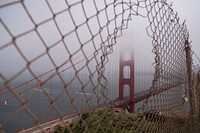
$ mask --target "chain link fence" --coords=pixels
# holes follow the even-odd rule
[[[13,1],[0,1],[0,60],[1,64],[0,83],[0,108],[1,112],[0,121],[0,128],[1,132],[191,132],[190,126],[194,123],[189,118],[189,113],[191,109],[189,92],[191,88],[188,83],[188,72],[186,47],[190,47],[189,40],[189,35],[185,23],[180,23],[178,14],[173,11],[172,6],[164,0],[85,0],[15,0]],[[105,75],[106,69],[106,65],[110,60],[109,55],[113,53],[118,38],[123,36],[123,31],[128,28],[129,21],[134,17],[141,17],[150,24],[146,29],[147,34],[152,40],[153,52],[155,56],[154,61],[155,71],[147,99],[142,102],[143,105],[139,112],[130,114],[125,110],[121,109],[117,109],[112,106],[115,100],[110,95],[109,81]],[[199,88],[198,80],[193,80],[195,85]]]

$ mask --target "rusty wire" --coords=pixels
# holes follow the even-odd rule
[[[17,0],[13,2],[2,2],[0,6],[0,15],[1,33],[4,39],[0,43],[0,50],[2,54],[6,52],[6,56],[2,56],[1,63],[8,63],[4,60],[13,60],[8,56],[13,56],[10,52],[14,52],[15,56],[22,62],[19,69],[14,69],[13,63],[3,65],[7,67],[2,69],[0,75],[1,83],[1,87],[0,91],[2,104],[10,101],[10,104],[17,102],[18,108],[11,112],[10,118],[0,120],[2,131],[9,131],[10,126],[17,121],[23,123],[13,130],[14,132],[21,131],[25,128],[30,128],[26,131],[40,130],[44,132],[48,132],[42,124],[51,121],[45,125],[53,125],[54,121],[58,122],[65,123],[70,113],[76,113],[83,127],[81,132],[106,132],[110,131],[117,132],[178,132],[187,131],[187,126],[182,128],[181,122],[189,124],[185,122],[189,109],[189,102],[183,103],[183,98],[189,98],[187,66],[185,48],[186,41],[190,38],[185,23],[180,23],[178,14],[173,12],[172,5],[167,4],[166,0],[124,0],[108,1],[104,0],[100,2],[96,0],[59,1],[62,7],[58,8],[52,0],[45,0],[36,2],[32,0]],[[95,116],[95,111],[91,113],[89,119],[85,119],[81,117],[81,113],[90,111],[98,105],[104,106],[109,105],[111,101],[108,95],[108,81],[105,75],[105,66],[109,59],[109,55],[114,51],[113,47],[117,42],[117,38],[123,35],[123,30],[128,29],[128,23],[134,16],[142,17],[150,23],[146,30],[147,34],[152,40],[153,47],[152,51],[155,55],[155,69],[154,78],[148,99],[144,102],[142,113],[136,114],[139,116],[132,118],[127,118],[127,121],[122,121],[118,115],[111,109],[100,110],[102,117]],[[39,48],[41,48],[37,54],[31,56],[29,55],[35,47],[30,46],[30,49],[24,49],[25,45],[32,44],[37,39]],[[19,87],[14,86],[15,81],[20,80],[24,75],[27,72],[30,78],[22,81],[26,82]],[[66,57],[59,62],[59,58],[53,50],[58,49],[55,47],[61,47],[63,53]],[[37,64],[36,68],[46,67],[43,61],[47,61],[51,67],[39,73],[33,64]],[[43,93],[48,105],[45,109],[41,107],[41,96],[40,92],[44,92]],[[22,118],[31,120],[32,124],[25,127],[21,127],[27,120],[21,120],[20,114],[27,114]],[[77,91],[84,94],[82,98],[78,98],[71,90],[77,87]],[[54,80],[60,82],[61,91],[55,90],[56,86],[52,85]],[[75,131],[78,123],[66,127],[71,131]],[[95,130],[90,130],[92,121],[96,121],[95,126]],[[95,97],[86,95],[88,87]],[[33,108],[28,104],[34,99],[36,103]],[[85,107],[82,109],[77,105],[81,100]],[[109,118],[107,125],[103,124],[105,118]],[[26,92],[32,89],[39,90],[26,94]],[[70,112],[63,107],[67,106],[73,110]],[[56,95],[52,95],[52,91],[58,91]],[[125,125],[132,125],[127,130]],[[10,74],[8,70],[15,70]],[[62,100],[62,107],[58,102]],[[47,85],[51,90],[45,89]],[[42,14],[38,15],[36,10]],[[119,121],[113,124],[116,119]],[[57,116],[51,115],[53,112]],[[94,13],[90,12],[89,7]],[[79,10],[78,15],[76,10]]]

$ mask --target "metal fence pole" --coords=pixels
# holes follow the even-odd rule
[[[197,74],[197,85],[196,86],[197,94],[198,108],[197,107],[198,111],[198,129],[200,133],[200,69]]]
[[[197,104],[196,93],[195,88],[193,84],[192,71],[192,63],[191,50],[190,46],[188,42],[188,41],[187,39],[185,43],[186,59],[187,66],[188,82],[189,93],[190,103],[190,109],[191,125],[191,131],[195,132],[193,133],[198,133],[198,129],[197,120],[198,122],[197,115],[197,106],[196,102]]]

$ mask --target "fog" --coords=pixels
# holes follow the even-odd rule
[[[90,60],[92,65],[96,63],[90,56],[96,53],[96,57],[99,61],[104,52],[101,48],[114,45],[107,39],[114,37],[116,33],[114,31],[116,27],[120,27],[121,25],[122,19],[130,19],[130,10],[125,10],[129,8],[127,5],[122,6],[120,2],[115,7],[112,5],[112,1],[100,1],[86,0],[80,3],[80,0],[67,0],[67,3],[63,0],[48,0],[48,2],[41,0],[25,0],[22,5],[18,0],[16,0],[17,3],[9,6],[3,7],[3,5],[14,2],[16,1],[11,1],[2,0],[0,3],[0,15],[1,19],[0,24],[0,45],[1,49],[0,56],[1,66],[0,64],[1,74],[8,78],[8,79],[22,71],[26,73],[31,70],[37,75],[41,74],[52,69],[56,68],[60,69],[65,66],[69,66],[73,63],[72,59],[79,58],[80,60],[86,58]],[[147,35],[146,28],[149,24],[147,18],[141,17],[146,14],[145,9],[138,9],[137,6],[133,6],[131,20],[128,24],[128,28],[123,30],[123,34],[121,37],[120,32],[116,32],[120,37],[117,38],[117,42],[113,49],[113,53],[109,58],[109,63],[118,65],[120,48],[125,47],[129,47],[134,53],[134,58],[136,67],[136,71],[153,71],[154,55],[152,52],[152,39]],[[200,21],[200,16],[196,14],[200,11],[198,7],[200,4],[199,0],[193,0],[189,2],[185,0],[175,0],[172,7],[179,12],[181,19],[181,24],[185,19],[190,33],[190,39],[192,42],[192,48],[199,57],[200,41],[200,32],[197,28]],[[198,60],[194,59],[195,63],[198,63]],[[112,69],[112,71],[117,71],[118,67],[116,69]],[[105,5],[108,5],[107,9]],[[124,15],[120,15],[124,12]]]
[[[185,0],[170,0],[167,2],[172,2],[172,6],[175,12],[178,12],[178,14],[180,17],[180,21],[184,21],[185,19],[186,23],[190,36],[189,40],[193,42],[191,43],[192,49],[199,58],[200,56],[200,30],[198,30],[198,26],[200,23],[200,15],[198,14],[200,11],[199,4],[200,6],[200,1],[198,0],[189,0],[191,1]],[[194,64],[200,64],[200,60],[193,56],[194,62]]]

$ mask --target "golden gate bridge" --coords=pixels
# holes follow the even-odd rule
[[[0,66],[1,70],[0,77],[0,131],[13,132],[51,132],[51,128],[63,121],[67,126],[74,121],[82,120],[84,126],[86,126],[85,133],[89,128],[89,124],[80,117],[85,113],[97,108],[109,107],[126,109],[131,113],[136,113],[141,111],[144,114],[152,111],[169,113],[170,108],[186,113],[190,112],[193,130],[195,127],[195,121],[197,116],[197,105],[199,100],[197,96],[199,85],[199,80],[197,74],[200,68],[194,69],[192,58],[191,42],[189,40],[189,34],[185,22],[180,22],[178,15],[173,9],[171,4],[168,4],[166,0],[116,0],[112,1],[86,0],[62,0],[57,1],[47,0],[36,1],[34,0],[17,0],[13,1],[6,1],[0,2],[0,28],[1,32],[0,49]],[[140,120],[134,123],[129,131],[158,132],[164,131],[169,132],[173,129],[184,127],[179,125],[173,118],[163,124],[163,120],[155,115],[153,124],[148,118]],[[97,120],[96,132],[100,130],[105,132],[110,129],[103,130],[101,126],[101,121]],[[118,44],[121,49],[119,55],[115,54]],[[119,126],[123,128],[130,123],[128,122],[124,125],[118,121]],[[128,34],[124,31],[132,26],[134,30],[130,30]],[[184,103],[182,98],[188,98],[189,102]],[[117,128],[112,122],[114,118],[110,122],[112,127]],[[104,117],[106,117],[108,112],[104,112]],[[129,44],[126,49],[125,44]],[[152,58],[151,62],[147,58]],[[72,132],[74,127],[70,127]],[[122,37],[122,41],[118,40]]]

